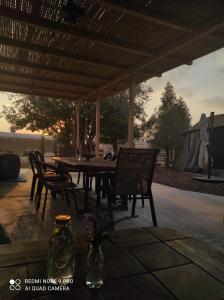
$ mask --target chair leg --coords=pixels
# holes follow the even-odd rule
[[[97,176],[95,176],[95,182],[94,183],[95,187],[94,185],[94,190],[95,192],[93,193],[97,194]]]
[[[131,217],[133,218],[137,217],[135,214],[136,200],[136,195],[133,195],[133,199],[132,202],[133,200],[132,205]]]
[[[92,186],[93,178],[92,173],[89,177],[89,181],[88,186],[89,190],[92,190]]]
[[[39,180],[38,182],[37,189],[35,197],[36,209],[36,211],[38,211],[40,206],[42,192],[43,186],[41,182]]]
[[[72,183],[71,185],[71,189],[66,190],[67,196],[69,192],[71,192],[74,200],[75,208],[77,213],[79,213],[79,209],[77,200],[74,187]],[[71,207],[71,204],[69,198],[68,199]]]
[[[96,187],[95,188],[97,196],[97,201],[96,199],[97,204],[96,202],[96,207],[99,207],[100,205],[101,188],[101,178],[97,176],[95,178],[95,183]]]
[[[77,184],[79,185],[80,181],[80,178],[81,172],[78,172]]]
[[[66,189],[65,188],[63,192],[62,192],[64,195],[67,202],[67,204],[70,208],[71,206],[71,204],[68,193]]]
[[[48,188],[46,187],[45,195],[44,200],[43,210],[42,215],[42,222],[44,219],[45,211],[46,207],[46,203],[48,194]]]
[[[56,193],[55,192],[51,192],[52,199],[55,201],[56,199]]]
[[[87,173],[83,172],[83,189],[87,188],[86,187],[86,174]]]
[[[35,189],[36,185],[37,177],[34,175],[33,174],[31,189],[30,200],[33,201]]]
[[[151,191],[149,195],[149,199],[151,210],[152,219],[153,223],[153,226],[156,227],[158,226],[157,221],[155,210],[153,196]]]
[[[71,185],[71,190],[73,197],[76,211],[77,211],[78,214],[79,212],[78,204],[77,200],[75,190],[73,185]]]
[[[114,230],[114,224],[113,209],[113,202],[114,196],[112,192],[108,192],[107,195],[107,203],[108,207],[109,217],[111,221],[111,230]]]
[[[104,199],[106,197],[107,191],[109,187],[109,179],[107,178],[103,178],[102,181],[102,198]]]
[[[88,204],[89,188],[89,174],[88,169],[85,173],[85,185],[84,200],[84,210],[88,210]]]
[[[143,209],[145,205],[144,204],[144,196],[145,195],[141,194],[142,204]]]

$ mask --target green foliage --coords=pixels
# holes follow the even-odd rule
[[[73,101],[61,99],[53,99],[46,97],[30,96],[20,96],[12,97],[10,106],[4,106],[0,116],[5,118],[11,125],[11,131],[15,131],[24,128],[33,131],[41,131],[51,136],[55,137],[56,141],[69,146],[73,139],[75,114],[76,105]],[[127,142],[128,128],[128,113],[129,91],[123,91],[102,101],[101,116],[101,141],[113,144],[116,151],[118,142]],[[80,141],[82,146],[87,138],[93,141],[95,134],[95,102],[81,102],[80,107]],[[151,87],[144,91],[139,84],[136,88],[136,101],[134,109],[134,115],[136,122],[134,129],[135,137],[139,137],[142,133],[142,128],[141,124],[145,121],[145,106],[150,97]]]
[[[127,142],[128,130],[128,115],[129,95],[129,91],[126,90],[109,97],[104,101],[102,103],[102,108],[101,127],[102,141],[107,142],[112,144],[115,152],[117,152],[117,144]],[[149,87],[144,91],[139,84],[136,88],[136,96],[134,110],[134,115],[136,122],[134,126],[134,137],[137,138],[142,135],[142,128],[141,124],[146,121],[145,120],[146,115],[145,110],[146,103],[150,100],[150,94],[153,90]]]
[[[181,139],[182,134],[190,127],[191,116],[188,108],[182,97],[177,98],[173,86],[168,82],[162,95],[161,100],[161,104],[157,111],[151,117],[146,124],[145,127],[148,131],[149,136],[153,138],[153,143],[158,146],[166,150],[166,155],[167,159],[166,163],[169,164],[169,160],[175,150],[177,150],[180,145]]]
[[[72,101],[59,99],[52,99],[47,97],[29,96],[17,96],[10,99],[12,103],[9,107],[3,106],[3,110],[0,116],[5,116],[6,120],[11,124],[11,130],[14,131],[25,128],[25,129],[33,131],[41,131],[50,135],[56,138],[60,142],[68,145],[70,143],[71,137],[72,132],[71,132],[73,116],[73,109],[74,105]]]
[[[93,102],[81,102],[80,105],[80,142],[82,146],[88,136],[89,140],[93,140],[95,135],[95,115],[96,117],[95,108],[95,103]]]

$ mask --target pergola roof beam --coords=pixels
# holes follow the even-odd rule
[[[0,90],[3,92],[15,93],[28,95],[41,96],[46,97],[61,98],[74,100],[76,97],[76,99],[81,98],[81,94],[72,94],[72,95],[65,92],[61,93],[55,92],[52,90],[47,89],[47,90],[40,88],[31,88],[30,85],[18,84],[2,82],[1,80],[0,85]],[[111,90],[105,90],[101,92],[105,97],[109,96],[115,93]]]
[[[83,88],[90,89],[95,87],[93,87],[87,86],[65,81],[43,77],[27,74],[21,73],[21,72],[1,71],[0,69],[0,76],[3,75],[9,77],[11,77],[18,80],[20,79],[24,79],[33,82],[41,83],[45,83],[47,82],[53,84],[51,85],[55,85],[55,87],[51,86],[50,89],[58,90],[58,84],[65,85],[71,89],[64,90],[66,91],[64,92],[76,93],[75,89],[78,88]],[[125,89],[124,84],[120,83],[117,84],[120,86],[120,90]],[[118,89],[115,90],[111,88],[110,87],[107,91],[110,93],[118,91],[116,90]],[[83,93],[79,94],[76,95],[80,96],[83,95],[81,94]],[[63,91],[59,89],[59,92]],[[2,81],[1,79],[0,83],[0,85]],[[30,87],[31,89],[33,88],[31,87]],[[41,87],[40,87],[41,89],[43,88]]]
[[[21,22],[26,24],[44,29],[50,30],[54,32],[62,33],[72,37],[89,41],[93,41],[101,45],[109,47],[120,50],[126,51],[140,55],[150,56],[151,55],[150,51],[146,49],[142,49],[138,46],[132,45],[99,35],[94,33],[81,30],[77,30],[68,26],[60,25],[58,23],[35,17],[28,14],[16,11],[15,9],[7,8],[0,6],[0,16],[4,18]]]
[[[70,75],[75,75],[70,70],[58,68],[53,67],[45,65],[42,65],[26,62],[20,60],[2,57],[0,57],[0,64],[10,65],[15,66],[20,66],[26,68],[30,68],[35,69],[35,70],[38,75],[38,71],[41,70],[58,73],[61,74]],[[68,85],[79,88],[94,88],[94,86],[86,85],[81,85],[76,83],[69,80],[54,79],[43,77],[41,77],[37,75],[30,75],[19,72],[4,71],[0,70],[0,74],[4,74],[10,76],[15,76],[18,78],[30,79],[44,82],[48,82],[57,84]],[[150,74],[155,74],[154,76],[161,76],[161,74],[156,74],[156,70],[146,74],[145,75],[146,80]],[[118,85],[119,85],[121,90],[126,88],[126,83],[124,82],[119,82]],[[108,79],[100,80],[107,83],[111,82],[109,77]],[[91,78],[88,79],[95,79],[95,77]],[[68,74],[67,73],[68,70]]]
[[[184,37],[180,40],[180,39],[177,40],[176,45],[174,44],[173,43],[172,48],[166,47],[156,55],[152,58],[144,59],[137,64],[131,67],[128,72],[124,73],[121,74],[117,76],[109,82],[100,86],[98,86],[96,90],[91,92],[87,93],[86,97],[88,97],[99,90],[106,88],[112,84],[113,84],[126,78],[131,74],[141,70],[172,54],[176,52],[201,39],[217,30],[218,30],[224,27],[224,23],[222,14],[215,19],[220,21],[218,23],[214,23],[214,20],[207,24],[207,28],[202,30],[199,30],[195,33],[190,36]]]
[[[38,89],[48,92],[58,93],[63,95],[64,94],[74,96],[82,96],[82,94],[74,91],[69,91],[64,89],[56,88],[56,87],[52,89],[48,87],[42,87],[36,86],[34,82],[31,79],[30,81],[34,83],[31,86],[30,82],[28,83],[21,83],[13,81],[11,83],[10,81],[5,79],[1,79],[0,84],[1,86],[2,84],[11,85],[17,87],[23,87],[27,88],[31,90]]]
[[[91,64],[102,67],[107,68],[111,68],[122,71],[128,71],[128,67],[119,66],[115,64],[103,63],[96,60],[91,60],[87,58],[80,61],[80,57],[79,57],[75,54],[65,52],[61,50],[56,50],[48,47],[36,45],[21,41],[9,39],[4,37],[0,37],[0,44],[3,44],[12,47],[24,49],[29,51],[33,51],[41,54],[42,55],[48,55],[58,57],[63,59],[67,59],[84,63]],[[171,58],[167,59],[170,60],[175,63],[184,64],[192,64],[192,62],[187,60],[183,58]],[[141,75],[147,76],[148,74],[144,72],[140,71]],[[110,78],[108,82],[111,80]]]
[[[0,44],[3,44],[12,47],[24,49],[29,51],[38,52],[42,54],[43,55],[49,55],[64,59],[68,59],[72,61],[89,64],[94,66],[97,67],[102,67],[107,69],[111,69],[115,70],[124,71],[127,69],[125,66],[118,65],[114,63],[104,62],[100,60],[87,58],[88,57],[83,57],[75,53],[67,52],[63,50],[55,49],[44,46],[37,45],[29,43],[23,41],[15,40],[7,38],[0,36]]]
[[[100,36],[94,33],[85,31],[76,30],[73,28],[66,26],[60,25],[57,23],[34,17],[28,14],[22,13],[18,13],[16,10],[3,7],[0,10],[0,16],[9,19],[14,20],[30,25],[50,30],[53,32],[58,32],[74,37],[81,39],[95,42],[104,46],[111,47],[116,49],[130,52],[135,54],[147,56],[153,56],[155,53],[148,49],[142,49],[136,45],[129,45],[126,43],[122,42],[109,38]],[[169,61],[180,62],[182,63],[186,60],[181,58],[175,57],[171,57],[163,59]],[[188,62],[185,63],[188,64]]]
[[[27,74],[19,72],[5,71],[0,70],[0,76],[2,75],[14,77],[20,79],[20,78],[35,81],[42,83],[48,83],[58,85],[58,84],[67,86],[71,88],[80,88],[89,89],[93,88],[92,86],[84,85],[77,84],[72,82],[66,81],[59,79],[54,79],[40,76],[36,75]]]
[[[215,19],[221,21],[218,23],[214,23],[214,20],[211,21],[210,24],[208,22],[206,29],[198,30],[197,32],[193,33],[189,36],[185,36],[181,39],[178,39],[175,44],[174,42],[171,48],[167,47],[161,51],[151,59],[146,59],[134,66],[133,66],[132,70],[136,72],[141,70],[164,58],[177,52],[197,41],[207,36],[215,31],[220,29],[224,27],[223,15],[221,16],[220,16]]]
[[[135,17],[137,17],[163,26],[169,28],[186,33],[191,33],[198,30],[200,28],[197,28],[191,24],[187,24],[181,21],[176,20],[170,17],[162,15],[161,14],[151,10],[146,11],[145,9],[140,7],[139,5],[135,5],[132,3],[125,3],[124,1],[110,0],[91,0],[94,2],[105,7],[110,8],[111,8],[120,12],[124,12]],[[207,38],[214,40],[221,41],[224,39],[219,35],[215,34],[216,35],[210,36],[208,34]]]
[[[52,97],[59,98],[72,99],[77,98],[81,96],[80,94],[68,93],[66,91],[62,90],[52,90],[48,88],[46,89],[34,86],[30,87],[30,85],[12,82],[1,80],[0,83],[0,89],[1,91],[18,93],[23,94],[41,96]]]
[[[223,7],[209,4],[203,11],[203,3],[198,4],[187,2],[175,7],[162,7],[156,2],[148,6],[149,0],[144,0],[139,6],[135,1],[101,0],[91,0],[81,6],[86,10],[85,16],[81,21],[80,26],[73,26],[71,22],[63,23],[61,12],[64,8],[64,2],[50,3],[52,8],[45,10],[45,6],[49,1],[36,0],[41,11],[33,7],[32,11],[28,11],[21,1],[8,0],[5,5],[0,5],[1,28],[0,45],[4,57],[0,58],[2,72],[13,72],[7,76],[14,76],[15,80],[2,74],[0,85],[4,87],[3,83],[8,79],[5,84],[21,90],[22,92],[35,89],[42,92],[49,87],[47,93],[57,94],[61,96],[76,97],[73,95],[84,98],[91,95],[90,99],[94,99],[96,92],[99,91],[105,95],[128,87],[127,79],[133,72],[136,77],[136,82],[140,82],[184,64],[191,64],[191,61],[222,47],[224,42],[221,38],[218,42],[211,39],[223,30]],[[118,37],[118,33],[123,34],[119,20],[125,15],[127,19],[127,30],[125,38]],[[199,10],[197,25],[187,24],[189,10],[196,14]],[[131,30],[137,21],[139,35],[137,43]],[[79,93],[78,85],[87,86],[87,91]],[[83,47],[79,48],[74,47],[82,39],[90,42],[82,43]],[[147,47],[145,42],[146,32],[151,38]],[[76,91],[74,86],[69,89],[69,83],[77,82]],[[161,39],[162,35],[167,35],[166,44]],[[17,71],[21,73],[23,77],[15,76]],[[127,55],[128,51],[139,55]],[[146,18],[149,22],[150,27],[146,27]],[[72,78],[80,74],[80,79]],[[85,76],[91,77],[88,83]],[[152,25],[156,22],[162,26]],[[104,90],[109,87],[112,92]],[[46,76],[45,84],[41,83]],[[91,47],[86,50],[85,45]],[[114,47],[118,51],[111,51]],[[66,40],[66,46],[62,41]],[[146,16],[141,16],[143,12]],[[140,17],[145,22],[141,22]],[[156,10],[152,11],[152,7]]]
[[[135,5],[128,3],[123,2],[125,1],[107,0],[91,0],[94,2],[105,7],[110,8],[111,8],[120,12],[124,12],[135,17],[136,17],[146,20],[144,21],[148,21],[156,23],[160,25],[184,32],[192,32],[192,29],[185,24],[180,23],[175,20],[171,20],[171,18],[165,17],[155,12],[151,11],[147,11],[147,13],[145,9],[139,7],[139,5]]]
[[[0,63],[6,64],[9,65],[25,67],[43,71],[51,72],[59,74],[67,75],[76,77],[80,78],[84,78],[90,80],[102,81],[107,82],[110,78],[83,72],[78,72],[70,69],[52,66],[50,65],[46,65],[35,63],[30,62],[28,61],[24,61],[19,59],[3,57],[0,56]]]

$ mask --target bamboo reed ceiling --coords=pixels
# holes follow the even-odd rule
[[[76,21],[67,19],[64,12],[68,4],[68,0],[0,0],[0,90],[19,93],[76,99],[95,99],[97,91],[101,91],[102,95],[106,96],[129,87],[129,76],[134,73],[137,83],[154,77],[183,64],[191,64],[193,60],[224,47],[224,0],[203,0],[199,1],[185,0],[141,0],[137,1],[131,0],[69,0],[74,6],[72,13],[79,11]]]

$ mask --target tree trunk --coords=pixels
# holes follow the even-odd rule
[[[169,147],[166,147],[165,152],[166,150],[166,158],[165,163],[165,167],[169,167]]]
[[[171,146],[169,153],[170,151],[169,156],[169,163],[171,163],[173,167],[174,153],[174,151],[172,147]]]
[[[113,151],[115,155],[116,154],[118,153],[118,149],[117,140],[114,140],[112,143],[113,147]]]

